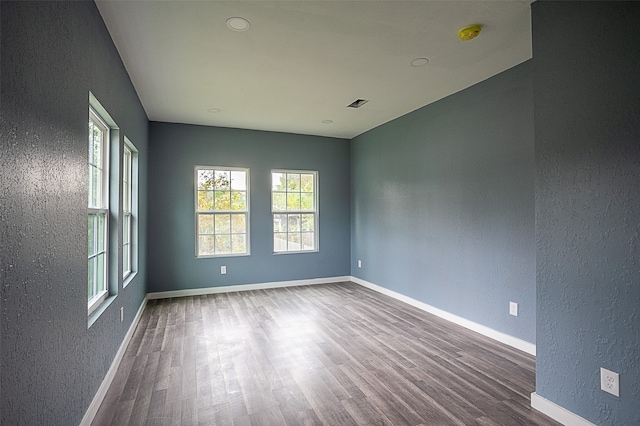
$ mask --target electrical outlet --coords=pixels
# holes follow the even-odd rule
[[[221,274],[224,275],[227,273],[227,269],[226,266],[221,266],[220,271]]]
[[[518,316],[518,303],[514,302],[510,301],[512,302],[509,302],[509,311],[510,315],[517,316]]]
[[[604,368],[600,368],[601,376],[601,390],[609,393],[619,398],[619,374],[606,369]]]
[[[362,268],[362,262],[361,260],[357,260],[357,266],[358,268]]]
[[[124,309],[122,306],[120,309],[120,322],[123,322],[124,320]]]

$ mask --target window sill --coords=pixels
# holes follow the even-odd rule
[[[113,302],[116,299],[117,295],[113,295],[105,299],[103,303],[93,312],[89,315],[88,320],[88,328],[90,328],[97,320],[101,315]]]
[[[131,271],[124,279],[123,284],[123,288],[126,288],[129,284],[135,278],[137,274],[137,271]]]
[[[236,254],[229,254],[209,255],[196,255],[196,259],[203,259],[222,258],[241,257],[245,256],[249,256],[252,254],[248,253],[240,253]]]
[[[318,250],[301,250],[297,251],[290,251],[274,252],[271,254],[276,255],[283,255],[302,254],[317,253],[320,251]]]

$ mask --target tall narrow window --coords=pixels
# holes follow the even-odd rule
[[[89,110],[89,146],[88,167],[89,181],[88,204],[88,308],[89,314],[93,312],[101,302],[106,299],[108,292],[107,282],[108,260],[108,226],[109,212],[108,207],[109,191],[108,184],[109,180],[108,163],[109,128],[93,109]]]
[[[123,207],[122,220],[122,251],[123,273],[123,279],[127,278],[135,271],[136,255],[136,232],[137,226],[136,222],[137,206],[137,151],[131,142],[125,137],[123,153],[122,184],[122,203]],[[127,281],[123,283],[126,285]]]
[[[317,171],[302,171],[276,170],[272,173],[272,205],[274,253],[310,251],[318,251],[318,240]]]
[[[222,167],[196,167],[196,190],[195,199],[196,221],[196,253],[197,257],[244,255],[249,254],[249,169]]]

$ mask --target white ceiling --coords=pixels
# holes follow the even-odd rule
[[[102,0],[97,5],[150,120],[351,138],[384,123],[470,86],[531,58],[530,1],[317,1],[313,0],[283,1],[122,1]],[[479,37],[465,43],[457,38],[458,29],[471,24],[484,26]],[[234,32],[227,27],[226,19],[237,16],[246,18],[252,24],[246,32]],[[422,67],[412,67],[409,62],[418,57],[428,57],[429,63]],[[360,109],[346,108],[356,98],[369,99]],[[221,109],[218,113],[207,112],[212,108]],[[470,112],[479,105],[470,105]]]

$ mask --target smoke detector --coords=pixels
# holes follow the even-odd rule
[[[468,26],[463,28],[459,30],[458,35],[459,38],[463,41],[469,41],[477,37],[479,34],[481,30],[481,25],[476,24],[474,25]]]

